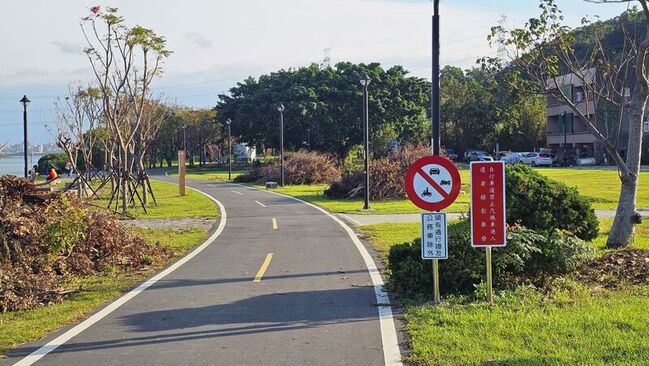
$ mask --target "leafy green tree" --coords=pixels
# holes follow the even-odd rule
[[[232,134],[251,145],[267,148],[279,148],[279,133],[277,104],[282,103],[286,106],[284,113],[284,134],[285,148],[292,150],[305,149],[323,151],[342,157],[355,145],[362,142],[362,90],[358,77],[366,72],[372,80],[369,89],[370,134],[372,150],[375,155],[387,154],[389,141],[396,140],[403,144],[427,141],[430,129],[427,114],[427,107],[429,103],[430,84],[422,79],[408,76],[406,70],[399,66],[384,70],[378,63],[366,64],[339,63],[334,67],[322,68],[316,65],[297,69],[281,70],[255,79],[249,78],[233,87],[230,95],[220,95],[216,108],[221,121],[232,119]]]
[[[627,247],[631,242],[635,229],[635,225],[641,221],[641,216],[636,210],[636,202],[642,146],[642,128],[649,96],[649,82],[647,60],[649,56],[649,3],[645,0],[636,0],[643,10],[632,9],[611,21],[590,23],[586,18],[581,29],[573,30],[563,24],[563,17],[554,0],[540,0],[540,16],[530,19],[522,28],[506,29],[501,26],[493,26],[491,37],[498,40],[510,51],[512,75],[524,89],[561,101],[585,124],[589,132],[596,137],[618,168],[621,187],[616,214],[607,242],[607,248]],[[614,139],[610,138],[598,120],[600,113],[594,113],[601,104],[609,104],[628,111],[628,140],[625,158],[620,154]],[[577,82],[583,90],[582,100],[574,100],[571,93],[566,92],[564,86]],[[592,0],[589,2],[632,2],[628,0]],[[617,120],[618,127],[625,120],[621,112]]]

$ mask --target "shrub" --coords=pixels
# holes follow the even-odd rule
[[[507,219],[509,224],[520,224],[530,229],[543,231],[550,233],[556,229],[564,230],[584,240],[591,240],[597,237],[599,230],[598,221],[589,201],[579,194],[575,188],[571,188],[560,182],[552,180],[540,174],[533,169],[520,164],[515,166],[511,166],[506,169]]]
[[[356,174],[364,171],[364,146],[360,144],[359,145],[355,145],[350,149],[346,155],[343,160],[343,174],[346,176],[352,176]]]
[[[38,161],[38,168],[39,174],[46,175],[51,168],[55,168],[58,173],[61,173],[65,171],[65,165],[68,160],[66,153],[53,153],[42,156]]]
[[[494,249],[493,261],[495,286],[501,288],[513,287],[522,283],[530,283],[536,285],[544,285],[550,277],[574,271],[582,261],[593,256],[587,243],[577,238],[556,231],[548,235],[519,226],[508,229],[507,247]],[[465,220],[449,225],[448,229],[449,251],[449,258],[440,262],[440,287],[444,293],[471,293],[476,285],[483,281],[485,274],[485,257],[484,250],[470,247],[470,223]],[[420,239],[394,246],[389,250],[388,265],[390,276],[388,284],[390,289],[403,296],[412,297],[429,297],[432,290],[432,280],[431,263],[421,259]]]

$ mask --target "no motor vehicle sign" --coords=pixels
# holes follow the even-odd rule
[[[405,180],[405,186],[408,197],[416,206],[428,211],[439,211],[453,203],[459,194],[461,184],[459,172],[453,163],[449,160],[443,157],[437,156],[428,156],[420,159],[411,165],[407,172]]]

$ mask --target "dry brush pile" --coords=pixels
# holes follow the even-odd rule
[[[119,225],[116,218],[102,211],[93,209],[84,201],[72,195],[62,194],[42,196],[37,193],[34,184],[25,179],[2,175],[0,179],[0,312],[32,308],[59,301],[68,293],[62,286],[74,276],[85,276],[108,271],[133,271],[162,261],[171,256],[169,252],[136,237]]]
[[[431,155],[430,147],[423,146],[406,146],[399,151],[391,154],[386,158],[370,160],[369,168],[370,174],[370,191],[371,199],[376,200],[403,198],[407,197],[404,188],[404,180],[408,167],[417,160],[422,157]],[[344,176],[340,181],[334,182],[325,192],[325,196],[336,198],[354,198],[362,196],[364,191],[364,172],[358,172]]]
[[[327,154],[313,151],[300,150],[296,152],[287,152],[285,159],[285,179],[288,184],[319,184],[330,183],[341,178],[341,171],[338,163],[335,158]],[[273,161],[268,163],[254,166],[252,170],[247,174],[237,177],[234,181],[241,182],[251,182],[280,181],[280,161]]]

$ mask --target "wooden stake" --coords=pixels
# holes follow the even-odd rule
[[[178,153],[178,161],[179,167],[178,165],[179,172],[178,170],[179,176],[179,192],[180,196],[185,196],[185,187],[186,165],[185,167],[186,161],[186,155],[184,150],[179,150]]]

